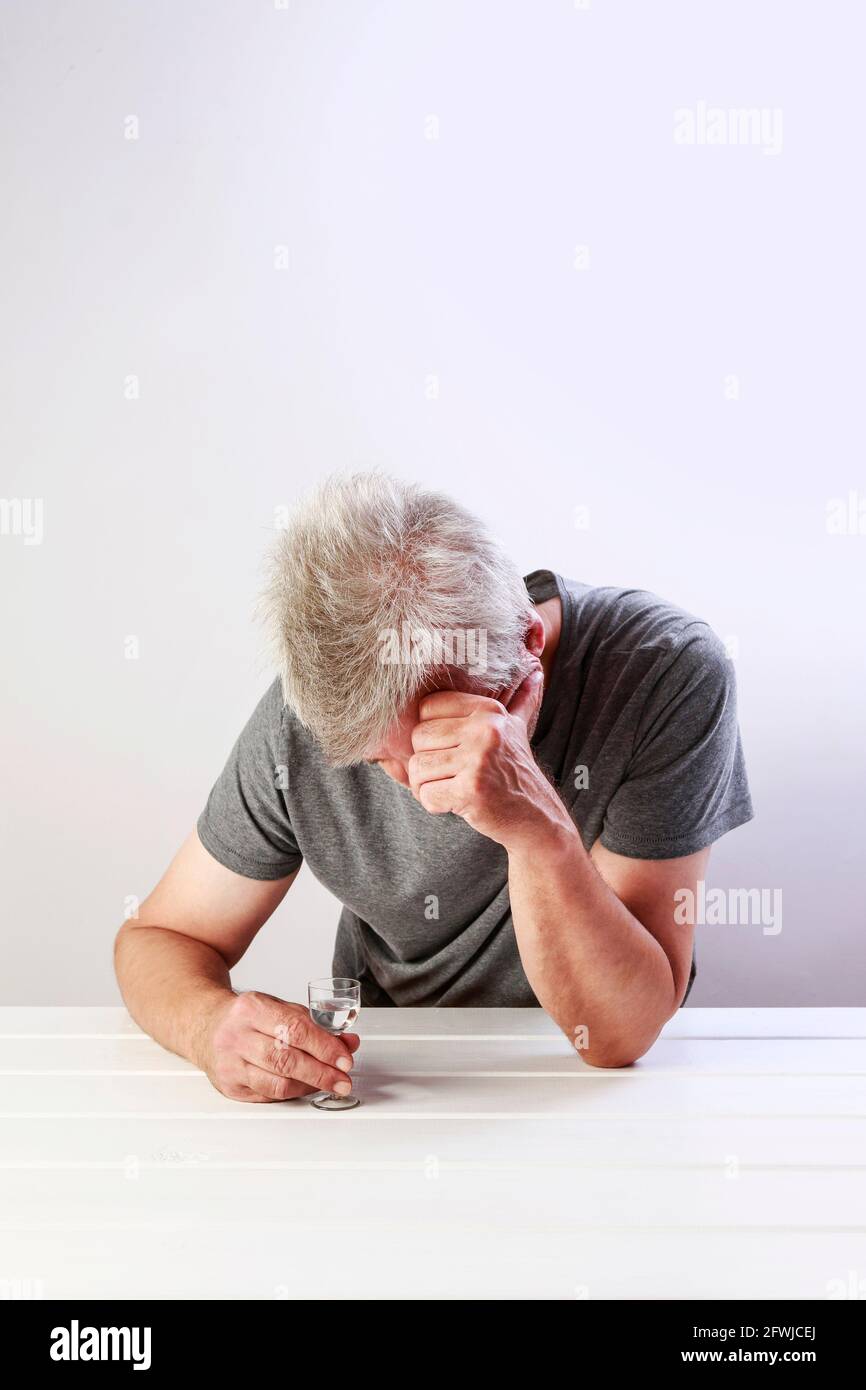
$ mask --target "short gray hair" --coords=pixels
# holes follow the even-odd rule
[[[535,610],[517,568],[479,520],[445,495],[374,472],[332,477],[299,505],[271,551],[261,609],[273,645],[286,703],[318,741],[332,766],[361,762],[393,726],[409,702],[424,690],[448,682],[448,670],[463,670],[472,689],[494,693],[512,688],[529,670],[525,638]],[[465,652],[404,638],[445,632],[484,634],[483,675]],[[405,659],[383,656],[386,634],[396,634]]]

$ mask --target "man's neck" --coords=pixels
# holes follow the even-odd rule
[[[542,667],[544,672],[545,684],[550,682],[555,658],[560,638],[562,627],[562,611],[561,600],[557,596],[536,605],[536,611],[543,623],[545,631],[545,645],[540,657]]]

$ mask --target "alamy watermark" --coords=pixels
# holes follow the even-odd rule
[[[487,669],[487,630],[482,628],[449,629],[443,628],[423,629],[403,621],[400,629],[390,628],[382,630],[377,637],[380,643],[379,664],[443,665],[459,667],[474,674],[483,674]]]
[[[866,1278],[862,1277],[857,1269],[849,1269],[844,1278],[840,1277],[830,1279],[826,1282],[825,1291],[827,1300],[843,1300],[848,1299],[856,1301],[866,1300]]]
[[[69,1326],[60,1325],[52,1329],[49,1356],[54,1361],[120,1361],[131,1362],[134,1371],[147,1370],[151,1367],[151,1328],[139,1326],[81,1326],[79,1320],[73,1318]]]
[[[33,546],[42,544],[44,533],[44,506],[42,498],[31,498],[0,498],[0,535],[7,536],[20,537],[24,545]]]
[[[45,1298],[44,1285],[42,1278],[22,1277],[0,1279],[0,1301],[20,1301],[41,1300]]]
[[[828,500],[825,507],[825,528],[828,535],[866,535],[866,495],[852,488],[845,498],[836,497]]]
[[[778,935],[782,929],[782,888],[714,888],[708,890],[703,880],[698,880],[696,892],[686,887],[674,891],[674,920],[679,925],[727,925],[760,926],[764,935]]]
[[[675,109],[673,136],[675,143],[682,146],[749,147],[759,148],[765,155],[779,155],[783,145],[783,113],[781,108],[773,107],[728,108],[713,106],[702,100],[693,107],[683,107]]]

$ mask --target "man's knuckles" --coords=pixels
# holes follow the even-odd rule
[[[298,1050],[288,1044],[278,1037],[265,1053],[265,1064],[268,1070],[283,1076],[292,1076],[297,1068],[298,1058]]]
[[[505,718],[498,716],[488,716],[484,721],[479,720],[474,731],[475,740],[482,752],[488,754],[497,752],[504,744],[506,736]]]
[[[456,730],[459,726],[457,721],[453,719],[437,719],[422,723],[418,723],[412,728],[411,739],[414,752],[419,752],[431,750],[456,740]]]

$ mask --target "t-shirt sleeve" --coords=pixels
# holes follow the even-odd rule
[[[601,838],[604,848],[629,857],[649,859],[677,858],[697,852],[753,816],[737,719],[735,670],[720,640],[705,626],[684,636],[653,687],[639,722],[627,774],[608,806]]]
[[[276,880],[292,874],[301,866],[302,857],[293,833],[281,787],[285,773],[281,751],[281,736],[284,708],[279,680],[275,681],[262,698],[236,742],[197,822],[198,837],[207,851],[224,866],[245,877],[261,880]]]

